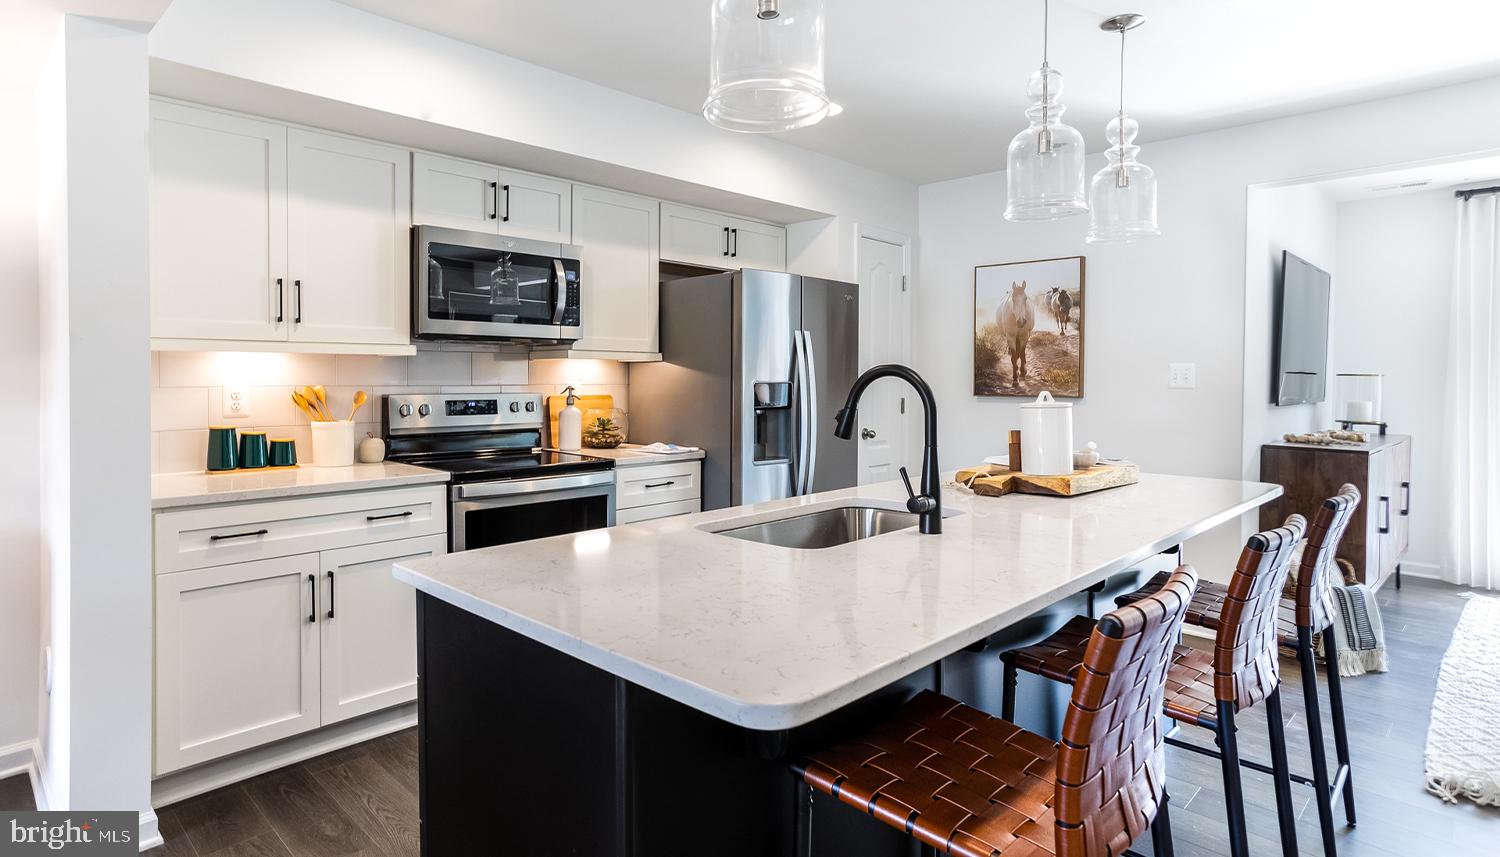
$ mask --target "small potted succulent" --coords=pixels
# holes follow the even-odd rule
[[[626,430],[624,413],[621,409],[591,410],[585,415],[582,433],[582,440],[585,447],[599,449],[611,449],[619,446],[626,440]]]

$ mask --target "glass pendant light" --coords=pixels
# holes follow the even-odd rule
[[[1044,0],[1044,45],[1042,66],[1029,78],[1027,89],[1030,105],[1026,111],[1030,126],[1012,139],[1007,152],[1008,204],[1003,216],[1010,221],[1052,220],[1083,213],[1088,210],[1084,190],[1084,140],[1077,130],[1060,122],[1064,109],[1059,100],[1062,87],[1062,74],[1049,66],[1047,58],[1049,15],[1048,1]]]
[[[1110,146],[1106,153],[1107,164],[1093,176],[1089,192],[1091,225],[1086,237],[1087,243],[1122,243],[1160,235],[1157,223],[1157,182],[1153,169],[1135,160],[1140,147],[1132,145],[1138,131],[1138,122],[1125,114],[1123,107],[1124,85],[1124,45],[1126,32],[1143,24],[1143,15],[1125,14],[1113,17],[1101,23],[1101,30],[1120,33],[1120,104],[1118,114],[1108,124],[1105,133]]]
[[[824,0],[712,0],[711,29],[710,92],[702,110],[706,120],[717,126],[732,131],[765,133],[786,131],[813,125],[829,115],[831,103],[824,86]]]

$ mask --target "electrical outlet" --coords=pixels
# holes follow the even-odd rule
[[[250,417],[250,396],[248,388],[225,386],[222,392],[222,416],[227,419],[241,419]]]
[[[1169,363],[1168,389],[1196,389],[1196,363]]]

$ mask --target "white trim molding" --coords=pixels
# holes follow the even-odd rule
[[[28,778],[32,791],[34,804],[38,810],[48,810],[48,803],[43,786],[41,771],[42,758],[40,744],[36,738],[0,748],[0,780],[24,773]]]
[[[138,851],[144,852],[157,847],[163,845],[165,840],[160,832],[158,824],[158,817],[154,809],[147,809],[139,812],[138,843]]]

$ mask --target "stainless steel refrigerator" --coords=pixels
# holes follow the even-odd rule
[[[662,281],[660,300],[660,363],[633,363],[630,373],[630,437],[637,442],[665,441],[705,448],[703,507],[715,509],[853,486],[857,483],[857,444],[833,436],[834,419],[858,373],[859,306],[857,285],[784,273],[748,270]]]

